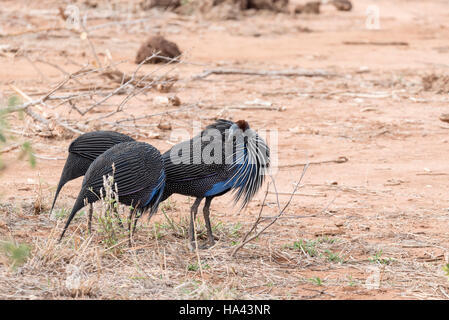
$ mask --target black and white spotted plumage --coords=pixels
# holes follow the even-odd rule
[[[106,151],[94,160],[87,171],[84,178],[82,186],[73,208],[61,235],[61,239],[75,214],[85,205],[85,200],[89,203],[93,203],[101,198],[101,194],[105,194],[103,177],[112,175],[117,186],[119,202],[126,205],[131,206],[137,211],[141,213],[150,210],[150,216],[156,212],[163,193],[165,182],[165,174],[161,155],[157,149],[147,143],[139,142],[126,142],[114,146]]]
[[[246,206],[251,199],[257,192],[264,180],[266,171],[269,165],[269,149],[264,140],[249,128],[243,132],[229,140],[229,129],[236,123],[226,120],[219,120],[211,125],[191,140],[182,142],[163,154],[166,177],[166,187],[164,193],[164,199],[174,193],[198,197],[217,196],[232,190],[236,202],[242,199],[242,205]],[[209,151],[212,156],[217,149],[221,149],[221,154],[213,158],[211,163],[206,163],[204,157]]]
[[[222,195],[228,192],[233,192],[235,202],[241,202],[241,206],[245,207],[257,192],[263,183],[270,161],[269,149],[265,142],[256,132],[249,128],[249,124],[242,120],[235,122],[227,120],[218,120],[192,139],[178,144],[162,155],[166,176],[166,183],[163,200],[175,193],[196,197],[199,202],[192,207],[195,217],[197,208],[203,197],[207,200],[204,210],[205,218],[208,220],[210,202],[212,198]],[[210,230],[209,241],[213,243],[212,235]]]

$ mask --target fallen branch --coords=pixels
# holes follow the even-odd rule
[[[244,75],[273,76],[291,76],[314,77],[324,77],[337,76],[337,74],[327,72],[323,70],[307,70],[303,69],[289,70],[258,70],[236,69],[211,69],[209,70],[204,70],[204,72],[200,74],[193,76],[192,79],[193,80],[203,79],[209,76],[214,74],[219,75],[233,75],[237,74]]]
[[[408,42],[396,41],[351,41],[343,41],[343,44],[348,45],[369,45],[388,46],[408,46],[409,44]]]
[[[26,100],[28,101],[29,105],[23,104],[25,105],[18,106],[11,108],[7,109],[7,112],[13,112],[22,111],[22,110],[28,115],[35,120],[45,125],[45,126],[49,131],[50,129],[48,120],[45,119],[41,117],[41,116],[30,109],[28,108],[32,105],[36,105],[45,102],[42,98],[37,100],[33,100],[21,90],[15,86],[11,84],[10,85],[11,89],[12,89]]]
[[[24,111],[26,112],[29,107],[40,104],[43,104],[46,100],[51,99],[51,95],[64,86],[69,80],[73,79],[84,71],[86,71],[86,66],[74,73],[70,74],[62,81],[51,90],[42,97],[38,99],[32,100],[29,95],[25,94],[24,92],[14,85],[10,84],[11,89],[13,90],[25,99],[27,102],[21,105],[7,108],[5,111],[10,112],[8,113],[15,112]],[[61,99],[60,97],[54,98],[57,99]]]
[[[253,231],[255,231],[260,222],[264,220],[262,213],[265,206],[266,199],[269,192],[269,185],[268,183],[267,188],[258,217],[253,225],[250,230],[246,233],[241,242],[231,253],[231,257],[234,257],[236,253],[248,243],[258,237],[281,217],[290,204],[309,166],[307,163],[303,170],[299,180],[295,185],[290,197],[288,201],[283,208],[279,212],[273,219],[273,220],[260,230],[253,235],[249,236]],[[279,201],[277,197],[278,207],[279,209],[280,207]]]
[[[310,194],[300,193],[296,193],[295,196],[299,196],[314,197],[327,197],[327,194],[325,193]],[[285,192],[276,192],[270,191],[267,193],[271,194],[284,195],[291,195],[291,193]]]
[[[281,111],[285,111],[286,109],[285,107],[281,106],[277,106],[271,105],[273,106],[259,105],[241,105],[239,106],[233,106],[228,108],[230,109],[249,110],[264,110]]]
[[[341,156],[336,159],[332,160],[316,161],[309,162],[305,163],[296,163],[283,165],[279,165],[278,168],[290,168],[298,166],[303,166],[315,164],[334,163],[344,163],[349,161],[349,159],[348,158],[344,156]]]
[[[19,36],[27,34],[34,34],[43,32],[54,31],[58,31],[65,30],[69,31],[73,33],[80,34],[77,31],[69,29],[65,27],[54,27],[50,28],[46,28],[32,29],[16,32],[5,34],[0,34],[0,38],[8,37],[12,37]]]
[[[3,154],[8,152],[19,148],[21,146],[18,144],[14,144],[12,145],[1,150],[0,149],[0,154]]]
[[[49,157],[44,155],[40,155],[35,153],[33,153],[33,156],[39,159],[48,160],[64,160],[67,158],[61,157]]]
[[[29,107],[32,105],[45,104],[45,102],[50,96],[52,94],[64,85],[68,81],[70,80],[71,76],[70,76],[59,84],[47,94],[43,97],[37,100],[33,100],[26,94],[21,90],[13,85],[9,85],[12,89],[26,100],[28,101],[29,105],[23,104],[24,105],[14,107],[7,110],[9,112],[16,112],[22,110],[31,117],[35,120],[45,125],[48,130],[51,131],[49,125],[49,121],[33,111]],[[62,122],[58,119],[54,119],[57,124],[68,130],[78,134],[82,134],[83,132],[72,127],[67,124]]]
[[[127,75],[123,72],[117,69],[111,69],[101,73],[101,75],[113,81],[114,82],[122,84],[126,82],[130,84],[137,88],[144,88],[148,86],[148,84],[152,85],[155,84],[156,79],[149,78],[146,76],[142,76],[138,77],[136,76],[133,78]],[[175,82],[179,79],[174,76],[162,76],[157,79],[157,81]]]

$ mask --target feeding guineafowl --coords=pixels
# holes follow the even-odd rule
[[[75,215],[81,208],[85,206],[85,200],[89,203],[93,203],[101,198],[101,194],[105,194],[102,177],[112,175],[117,188],[118,202],[132,207],[131,212],[135,211],[138,213],[134,222],[134,226],[139,215],[149,209],[150,211],[150,216],[156,212],[163,193],[165,182],[165,174],[161,154],[157,149],[147,143],[139,142],[126,142],[114,146],[106,151],[94,160],[87,171],[85,175],[81,189],[62,233],[59,240],[61,240],[69,225]]]
[[[241,120],[234,122],[226,120],[218,120],[192,139],[178,144],[162,155],[166,176],[166,184],[162,201],[174,193],[196,197],[191,209],[191,214],[189,230],[190,244],[194,246],[194,221],[200,204],[203,198],[206,198],[203,210],[208,239],[208,246],[213,246],[215,241],[213,236],[209,217],[210,213],[210,205],[213,198],[224,194],[230,191],[234,192],[234,202],[242,201],[242,208],[246,206],[262,185],[269,165],[269,149],[266,143],[254,130],[250,129],[248,122]]]
[[[70,145],[68,150],[69,154],[62,172],[56,191],[50,212],[52,212],[56,202],[56,200],[63,186],[70,181],[84,175],[93,161],[104,152],[115,145],[125,142],[136,141],[132,138],[123,134],[111,131],[96,131],[83,134],[74,140]],[[92,205],[90,205],[89,214],[92,215]]]

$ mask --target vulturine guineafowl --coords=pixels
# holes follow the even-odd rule
[[[234,122],[226,120],[218,120],[192,139],[179,143],[162,155],[166,176],[166,184],[162,201],[174,193],[196,197],[191,209],[191,214],[189,230],[190,242],[194,246],[194,221],[200,204],[203,198],[207,198],[203,210],[204,218],[207,230],[208,244],[202,248],[213,246],[215,242],[213,236],[209,217],[210,213],[210,205],[213,198],[233,190],[235,203],[242,199],[242,208],[246,206],[262,185],[269,165],[269,149],[265,142],[254,130],[250,129],[248,122],[241,120]]]
[[[163,193],[165,182],[165,177],[164,168],[160,152],[155,148],[147,143],[139,142],[126,142],[114,146],[106,151],[94,160],[87,171],[85,175],[81,189],[59,240],[61,240],[69,225],[75,215],[81,208],[85,206],[85,200],[89,203],[93,203],[101,198],[101,194],[105,194],[103,178],[105,176],[112,175],[117,188],[118,202],[132,207],[131,212],[137,212],[134,222],[134,229],[139,215],[149,209],[150,211],[150,216],[156,212]],[[132,221],[130,221],[130,234],[131,228]]]
[[[70,145],[68,150],[69,154],[62,172],[56,191],[50,212],[52,212],[56,202],[56,200],[63,186],[70,181],[84,175],[93,161],[104,152],[115,145],[120,143],[134,141],[134,139],[126,135],[111,131],[95,131],[83,134],[74,140]],[[89,215],[91,216],[93,208],[90,203]]]

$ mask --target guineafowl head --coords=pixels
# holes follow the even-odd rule
[[[233,151],[231,155],[232,159],[232,164],[231,168],[234,172],[233,178],[229,180],[233,186],[236,201],[242,199],[242,205],[245,207],[261,186],[263,182],[270,163],[270,155],[269,148],[263,138],[258,135],[255,131],[251,129],[248,122],[244,120],[239,120],[231,125],[228,130],[227,143],[232,143],[233,147]]]

